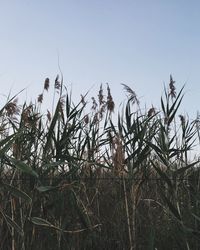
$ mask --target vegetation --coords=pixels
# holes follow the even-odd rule
[[[50,81],[46,78],[43,91],[38,97],[36,103],[18,105],[16,96],[7,101],[0,111],[0,238],[0,249],[6,250],[81,249],[118,249],[151,250],[155,249],[170,250],[180,249],[191,250],[200,250],[200,181],[199,160],[193,160],[189,155],[195,144],[200,143],[199,119],[190,122],[188,118],[178,113],[183,96],[183,88],[176,94],[175,83],[171,75],[168,89],[164,89],[164,95],[161,99],[161,110],[157,111],[153,106],[147,111],[142,111],[136,94],[128,85],[122,85],[128,96],[127,102],[119,112],[117,122],[113,114],[115,106],[108,84],[106,96],[101,84],[97,98],[92,97],[92,107],[89,111],[86,94],[77,105],[72,102],[71,95],[63,84],[63,80],[57,76],[54,83],[54,97],[52,111],[44,115],[42,111],[43,96],[49,91]]]

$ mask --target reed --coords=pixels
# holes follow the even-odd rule
[[[123,84],[124,91],[128,94],[126,104],[118,111],[118,119],[112,114],[116,108],[109,85],[104,89],[102,84],[96,96],[92,97],[92,104],[87,99],[88,94],[82,95],[79,102],[73,104],[72,95],[64,85],[63,77],[56,76],[52,90],[50,78],[46,78],[41,93],[36,99],[35,103],[26,103],[18,105],[17,95],[7,101],[0,111],[0,243],[0,249],[8,250],[79,249],[132,249],[136,250],[157,249],[168,250],[175,249],[196,250],[200,249],[200,199],[199,195],[200,187],[199,160],[194,160],[189,156],[192,150],[199,142],[199,117],[190,122],[189,118],[179,113],[179,108],[182,102],[184,86],[180,91],[176,90],[175,83],[171,75],[169,85],[164,90],[164,94],[161,98],[161,108],[151,107],[147,110],[143,111],[138,100],[137,95],[129,86]],[[52,108],[42,113],[44,100],[49,91],[53,91]]]

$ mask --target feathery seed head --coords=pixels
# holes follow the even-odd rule
[[[99,100],[99,104],[100,106],[104,104],[105,103],[103,93],[102,83],[100,86],[100,88],[98,96]]]
[[[183,115],[179,115],[180,121],[181,121],[181,125],[184,126],[185,124],[185,117]]]
[[[176,89],[174,83],[175,85],[175,82],[172,77],[172,75],[170,75],[170,80],[169,87],[170,91],[169,89],[169,95],[173,98],[177,97],[176,96]]]
[[[155,108],[153,107],[151,108],[150,108],[147,115],[149,116],[147,117],[150,117],[154,115],[155,115]]]
[[[5,105],[5,109],[7,113],[8,116],[11,117],[20,113],[18,112],[20,111],[18,106],[17,104],[18,100],[17,98],[15,99],[14,100],[10,102]]]
[[[122,83],[122,87],[123,86],[125,90],[128,94],[129,102],[130,100],[133,104],[137,103],[135,104],[139,105],[139,101],[135,92],[136,91],[134,91],[127,85]]]
[[[84,107],[86,104],[85,98],[81,93],[81,102]]]
[[[89,122],[89,115],[87,115],[89,114],[85,115],[83,119],[85,124],[88,124]]]
[[[56,90],[60,90],[61,85],[59,79],[59,75],[57,75],[55,81],[55,85],[54,86]]]
[[[50,82],[49,78],[46,78],[44,84],[44,88],[47,92],[48,91],[50,83]]]
[[[107,110],[111,112],[114,112],[115,103],[114,103],[111,93],[110,88],[108,82],[107,85]]]
[[[98,105],[94,97],[90,98],[92,99],[92,108],[91,109],[95,111],[96,111]]]
[[[41,94],[37,97],[39,98],[37,99],[39,103],[42,103],[43,101],[43,94]]]

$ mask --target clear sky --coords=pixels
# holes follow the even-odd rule
[[[184,110],[193,116],[200,107],[200,1],[172,0],[38,0],[0,0],[0,6],[1,11],[0,20],[0,93],[7,94],[11,88],[13,94],[25,87],[28,97],[35,97],[42,91],[44,79],[48,77],[53,81],[59,71],[58,66],[58,53],[61,68],[64,75],[64,81],[67,86],[72,87],[73,93],[77,98],[93,86],[95,93],[101,83],[109,82],[115,100],[122,101],[125,97],[120,83],[124,83],[130,86],[138,95],[142,103],[158,105],[164,84],[168,82],[171,73],[176,81],[176,85],[179,89],[186,82],[184,106]]]

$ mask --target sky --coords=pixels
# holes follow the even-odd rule
[[[159,105],[164,84],[168,84],[171,73],[176,83],[177,91],[185,84],[185,95],[181,112],[185,112],[195,118],[196,113],[200,108],[200,1],[172,0],[48,0],[0,0],[0,88],[1,100],[4,100],[9,91],[14,94],[26,87],[22,97],[35,99],[42,91],[45,78],[49,76],[51,85],[59,72],[58,61],[64,77],[64,84],[72,90],[75,101],[80,99],[80,94],[86,93],[89,89],[91,95],[96,95],[101,83],[106,87],[106,82],[110,85],[114,100],[118,105],[126,99],[121,83],[128,85],[136,92],[141,103],[149,107]]]

